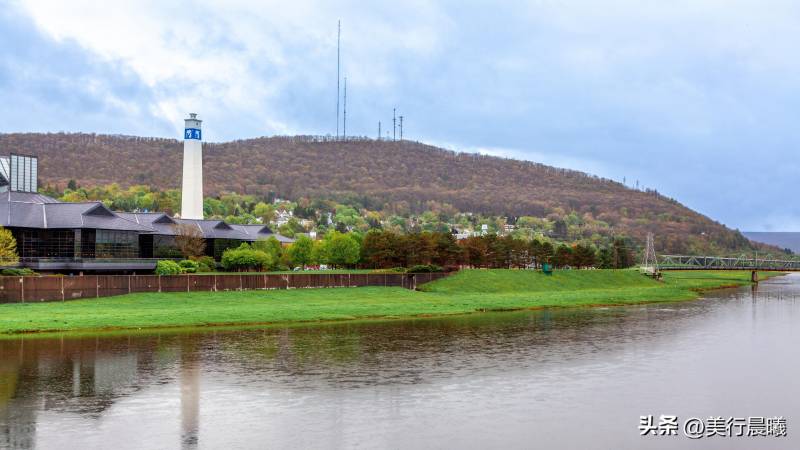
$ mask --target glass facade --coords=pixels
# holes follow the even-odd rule
[[[101,230],[96,230],[95,237],[95,258],[138,258],[139,254],[139,240],[138,233],[133,231]]]
[[[20,257],[25,258],[73,258],[75,254],[75,239],[73,230],[47,230],[27,229],[14,233],[17,240],[17,246]]]
[[[243,242],[243,241],[231,239],[213,239],[213,245],[209,245],[208,239],[207,242],[207,248],[206,253],[209,253],[209,247],[213,248],[213,255],[208,255],[214,257],[217,261],[221,260],[222,255],[224,251],[230,248],[235,248],[240,246]]]
[[[159,235],[153,235],[153,255],[157,258],[182,258],[182,254],[175,244],[175,236]]]
[[[141,234],[135,231],[126,231],[91,229],[71,229],[51,230],[10,228],[17,241],[18,252],[21,258],[103,259],[121,258],[122,259],[155,258],[176,259],[183,257],[176,245],[176,236],[148,234]],[[238,247],[243,241],[232,239],[206,239],[205,254],[219,260],[226,249]]]
[[[137,232],[129,231],[97,230],[88,229],[78,230],[51,230],[29,229],[16,229],[13,233],[17,241],[18,252],[21,258],[62,258],[66,259],[83,258],[89,259],[98,258],[139,258],[139,236]]]

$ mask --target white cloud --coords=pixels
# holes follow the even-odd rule
[[[134,72],[157,93],[158,101],[148,108],[180,129],[180,120],[187,111],[196,111],[220,118],[233,113],[254,116],[254,122],[276,128],[263,130],[263,134],[299,129],[302,124],[288,125],[292,118],[282,116],[278,97],[298,78],[317,88],[334,84],[330,67],[335,64],[335,5],[320,1],[298,1],[289,5],[284,1],[254,2],[241,1],[229,2],[197,1],[172,4],[156,1],[106,3],[93,1],[28,0],[20,4],[40,28],[57,40],[70,40],[107,60],[123,64]],[[379,8],[362,7],[358,13],[350,12],[352,23],[345,22],[344,38],[347,51],[343,65],[355,73],[349,77],[352,84],[385,86],[392,83],[390,65],[392,52],[399,49],[424,55],[435,52],[441,23],[446,22],[428,2],[407,2],[391,22],[376,19],[384,12]],[[231,135],[211,129],[210,137]]]
[[[41,32],[68,46],[78,46],[91,56],[140,79],[147,92],[118,92],[114,82],[100,78],[73,81],[107,107],[93,112],[95,118],[109,111],[171,124],[177,136],[186,112],[200,112],[210,141],[274,134],[321,134],[334,132],[336,19],[343,19],[343,73],[348,76],[348,132],[373,136],[379,119],[390,129],[393,106],[406,115],[408,138],[451,143],[450,147],[531,160],[615,178],[639,179],[730,224],[758,222],[756,207],[742,208],[741,193],[716,187],[747,185],[753,203],[765,198],[786,202],[797,172],[776,170],[791,164],[797,144],[800,59],[792,57],[800,37],[800,3],[790,0],[600,0],[489,2],[424,1],[372,2],[305,0],[163,2],[154,0],[109,3],[89,1],[21,0],[13,4],[32,18]],[[74,115],[84,117],[87,106],[75,106]],[[120,130],[81,128],[86,131],[116,132]]]

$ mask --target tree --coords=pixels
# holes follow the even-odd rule
[[[297,239],[288,249],[288,254],[293,265],[302,267],[303,269],[312,262],[312,256],[314,241],[309,237],[305,235],[301,235]]]
[[[17,246],[16,241],[12,233],[8,230],[0,226],[0,265],[14,265],[18,263],[19,259],[17,252]]]
[[[270,259],[270,263],[267,269],[275,269],[283,256],[283,248],[280,242],[273,236],[272,236],[267,239],[260,239],[252,243],[252,248],[255,250],[261,251],[269,255]]]
[[[619,269],[634,266],[634,258],[626,239],[618,237],[614,239],[613,243],[614,263],[614,267]]]
[[[516,239],[511,236],[505,236],[507,251],[509,258],[507,262],[510,267],[523,268],[530,264],[532,257],[529,251],[529,248],[526,241],[520,239]]]
[[[175,233],[175,244],[177,248],[183,256],[185,258],[199,257],[204,255],[206,245],[200,229],[196,225],[179,223],[173,226]]]
[[[604,247],[599,250],[598,255],[598,264],[601,269],[610,269],[614,268],[614,251],[607,247]]]
[[[553,227],[553,235],[558,238],[562,239],[566,239],[568,234],[568,225],[563,219],[559,219],[554,222]]]
[[[462,249],[464,261],[466,264],[472,267],[484,267],[487,263],[489,249],[485,240],[478,236],[472,236],[459,242]]]
[[[596,257],[595,250],[591,246],[583,244],[576,244],[573,249],[572,261],[574,265],[580,268],[585,267],[593,267],[596,263]]]
[[[434,234],[433,238],[435,247],[433,263],[437,265],[445,268],[450,266],[457,265],[461,257],[461,249],[458,245],[454,236],[448,232],[442,232]]]
[[[403,266],[405,262],[405,257],[402,251],[403,242],[401,236],[391,231],[386,231],[372,230],[364,235],[361,250],[362,261],[370,267],[377,268],[387,268]]]
[[[404,236],[405,245],[401,254],[405,256],[405,262],[407,268],[415,265],[425,265],[430,264],[435,254],[436,244],[431,233],[427,232],[409,234]]]
[[[271,223],[275,217],[275,209],[272,205],[262,202],[258,202],[253,209],[253,213],[256,217],[261,218],[263,224],[267,224]]]
[[[563,244],[556,248],[555,253],[552,259],[553,265],[560,268],[572,265],[572,261],[573,249]]]
[[[335,231],[325,236],[324,251],[327,262],[334,266],[353,266],[360,260],[360,248],[358,242],[348,234],[340,233]]]

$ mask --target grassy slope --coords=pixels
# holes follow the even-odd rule
[[[614,305],[695,299],[698,295],[693,289],[749,284],[749,272],[679,272],[666,274],[663,284],[631,271],[558,271],[552,277],[529,271],[469,270],[426,285],[423,292],[380,287],[229,292],[151,293],[58,303],[14,304],[0,305],[0,335],[23,332],[190,326],[217,324],[243,324],[404,317],[471,313],[476,311],[595,305]]]

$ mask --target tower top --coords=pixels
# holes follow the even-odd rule
[[[189,113],[189,118],[185,119],[185,126],[184,139],[191,139],[202,140],[201,130],[201,126],[202,120],[197,119],[197,113]]]

